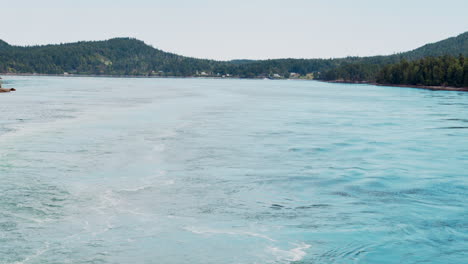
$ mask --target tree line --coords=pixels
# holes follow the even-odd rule
[[[464,87],[468,87],[468,57],[461,55],[457,57],[445,55],[447,56],[435,57],[429,57],[413,61],[402,60],[402,61],[396,64],[388,65],[384,66],[377,75],[377,83],[388,84],[422,85],[427,86],[441,86]]]
[[[448,85],[453,86],[465,85],[465,59],[468,54],[468,31],[458,36],[427,45],[412,51],[385,56],[359,57],[350,57],[334,59],[292,59],[246,60],[220,61],[187,57],[162,51],[146,44],[142,41],[130,38],[117,38],[104,41],[92,41],[53,45],[23,47],[10,45],[0,39],[0,73],[77,74],[100,75],[167,76],[199,76],[253,78],[312,78],[324,80],[359,82],[378,82],[394,84]],[[457,57],[461,53],[464,61]]]
[[[468,57],[461,55],[457,56],[459,57],[447,55],[436,57],[426,57],[409,62],[405,57],[396,63],[380,64],[352,63],[345,63],[337,67],[324,72],[320,77],[320,79],[328,81],[357,82],[366,82],[383,84],[406,85],[439,86],[468,87]]]

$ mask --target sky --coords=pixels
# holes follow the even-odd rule
[[[102,40],[117,37],[135,37],[156,48],[186,56],[219,60],[242,59],[296,58],[333,58],[351,56],[385,55],[414,49],[427,43],[435,42],[468,31],[468,0],[268,0],[237,0],[233,1],[215,0],[67,0],[0,0],[0,15],[1,19],[0,38],[13,45],[55,44],[88,40]]]

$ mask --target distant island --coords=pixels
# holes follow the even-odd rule
[[[449,38],[438,42],[426,45],[411,51],[385,56],[359,57],[351,57],[332,59],[294,59],[246,60],[219,61],[186,57],[156,49],[140,40],[129,38],[118,38],[102,41],[93,41],[41,46],[13,46],[0,39],[0,74],[37,74],[115,76],[168,77],[196,77],[241,78],[298,79],[311,79],[336,82],[363,83],[409,86],[452,87],[468,87],[468,31],[456,37]]]

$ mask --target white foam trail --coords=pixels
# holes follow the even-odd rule
[[[3,214],[7,214],[7,215],[22,219],[28,221],[37,223],[41,224],[46,223],[52,221],[52,220],[47,218],[41,219],[29,217],[27,217],[17,214],[9,212],[3,212]]]
[[[49,243],[45,243],[45,246],[43,248],[39,249],[32,255],[25,258],[24,260],[20,261],[13,262],[13,264],[23,264],[27,263],[36,258],[40,256],[49,250]]]
[[[118,190],[118,192],[137,192],[150,189],[159,186],[165,186],[172,185],[176,182],[173,180],[167,180],[163,181],[155,182],[132,188],[127,188]]]
[[[153,188],[155,186],[151,184],[149,184],[147,185],[140,186],[133,188],[120,189],[119,192],[137,192]]]
[[[303,243],[299,244],[294,244],[296,247],[290,250],[283,250],[279,248],[275,247],[271,247],[269,248],[273,253],[273,254],[277,256],[277,260],[279,261],[283,261],[294,262],[302,260],[302,259],[308,254],[304,251],[312,246],[311,245]]]
[[[128,111],[128,108],[123,108],[115,106],[97,106],[92,109],[80,109],[81,111],[77,112],[69,118],[63,119],[60,118],[43,122],[40,118],[32,122],[25,124],[11,124],[12,131],[10,131],[0,135],[0,144],[9,143],[13,142],[15,140],[19,140],[25,137],[32,136],[39,134],[50,134],[53,132],[78,126],[85,123],[94,123],[116,115],[116,113]],[[133,107],[137,109],[137,106]]]
[[[184,229],[190,232],[197,234],[216,234],[237,235],[244,235],[248,236],[261,238],[272,242],[276,242],[277,241],[265,235],[252,232],[244,231],[237,231],[225,230],[205,229],[197,229],[193,227],[185,227]]]
[[[167,147],[163,144],[161,144],[157,145],[153,146],[153,147],[152,151],[157,152],[164,152],[166,148]]]

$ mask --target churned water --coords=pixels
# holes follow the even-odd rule
[[[47,263],[183,263],[199,264],[328,263],[468,263],[468,93],[357,85],[329,84],[310,81],[175,79],[64,78],[60,77],[6,77],[5,86],[18,88],[18,92],[0,95],[0,264]]]

